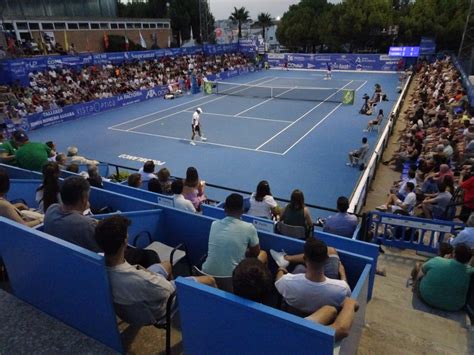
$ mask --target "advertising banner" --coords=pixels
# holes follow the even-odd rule
[[[288,68],[313,69],[325,70],[329,63],[333,70],[352,70],[383,71],[396,71],[398,62],[401,57],[390,57],[385,54],[296,54],[268,53],[266,59],[271,67],[284,67],[287,62]]]

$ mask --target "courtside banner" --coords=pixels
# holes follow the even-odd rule
[[[385,54],[308,54],[290,53],[286,54],[278,53],[268,53],[265,60],[273,67],[283,67],[287,64],[288,68],[305,69],[326,70],[328,62],[330,63],[333,70],[372,71],[396,71],[400,57],[390,57]]]

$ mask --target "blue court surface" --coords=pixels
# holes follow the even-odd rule
[[[347,152],[360,146],[361,139],[365,134],[369,139],[369,144],[373,149],[378,137],[378,132],[362,133],[368,122],[376,116],[358,115],[364,93],[373,94],[374,84],[379,83],[390,100],[379,104],[387,116],[398,97],[396,91],[398,76],[394,73],[334,72],[332,80],[325,80],[322,72],[269,70],[253,73],[230,79],[229,82],[259,86],[288,88],[290,97],[299,95],[296,88],[320,88],[314,92],[322,101],[314,101],[274,98],[236,97],[238,89],[229,90],[234,95],[191,95],[172,100],[155,99],[99,114],[75,121],[31,132],[29,137],[35,141],[55,140],[59,151],[65,151],[69,145],[78,145],[80,154],[103,161],[138,168],[142,163],[125,159],[125,155],[159,160],[176,176],[185,176],[187,166],[196,166],[201,178],[210,183],[253,192],[261,179],[268,179],[274,196],[288,199],[292,190],[296,188],[303,190],[307,203],[335,208],[335,201],[338,195],[350,196],[359,177],[360,170],[346,166]],[[201,107],[204,112],[201,119],[203,132],[208,139],[193,146],[189,144],[192,114],[197,107]],[[339,102],[332,102],[343,89],[356,89],[355,105],[344,105]],[[254,88],[242,88],[243,93]],[[209,196],[220,199],[224,196]]]

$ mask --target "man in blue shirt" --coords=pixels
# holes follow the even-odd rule
[[[468,220],[466,224],[466,228],[459,233],[455,238],[451,239],[450,244],[454,247],[455,247],[460,244],[463,244],[467,245],[470,249],[474,249],[474,213],[471,213]]]
[[[343,196],[340,196],[337,201],[337,209],[339,212],[334,215],[328,217],[324,224],[323,231],[329,233],[351,238],[358,224],[358,220],[356,216],[351,214],[348,214],[347,211],[349,207],[349,202],[347,198]]]
[[[256,257],[265,264],[267,263],[267,256],[266,252],[260,250],[259,241],[256,229],[251,223],[244,222],[240,220],[243,210],[243,196],[233,193],[226,198],[225,205],[225,210],[226,216],[223,220],[214,221],[211,226],[208,245],[208,256],[202,267],[203,271],[208,274],[215,276],[228,277],[232,276],[234,268],[246,257]]]

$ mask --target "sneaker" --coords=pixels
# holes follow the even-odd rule
[[[206,140],[207,142],[207,138],[205,137],[201,137],[201,141],[205,142]]]
[[[348,162],[347,164],[346,162],[346,166],[348,166],[352,167],[352,163]]]
[[[377,205],[376,210],[384,212],[388,210],[387,204],[386,206],[385,204],[383,205],[378,206]]]
[[[196,144],[192,139],[190,142],[191,145],[195,146]]]
[[[284,251],[280,252],[278,252],[272,249],[270,249],[270,253],[272,257],[278,266],[283,268],[287,268],[289,264],[289,261],[285,260],[284,257],[286,254]]]
[[[363,132],[369,132],[369,130],[368,129],[364,129]]]

